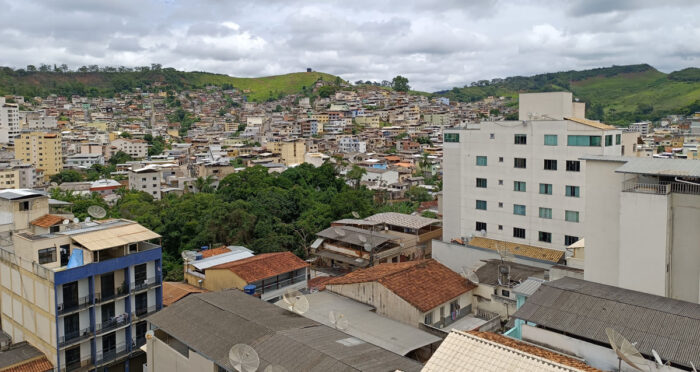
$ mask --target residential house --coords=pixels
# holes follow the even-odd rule
[[[162,173],[159,167],[155,166],[147,166],[145,167],[136,169],[129,171],[129,189],[136,191],[140,191],[145,192],[150,195],[156,200],[160,200],[161,196],[161,191]]]
[[[246,258],[253,257],[253,253],[251,250],[241,246],[223,246],[211,249],[204,249],[198,252],[192,252],[195,258],[193,261],[185,260],[184,265],[184,279],[185,283],[201,288],[205,288],[207,270],[212,267],[227,263],[229,263]]]
[[[120,151],[125,153],[136,159],[142,159],[148,156],[148,144],[146,141],[139,139],[135,139],[119,138],[112,141],[108,147],[109,151],[108,158]]]

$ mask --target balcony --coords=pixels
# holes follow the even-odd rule
[[[71,361],[67,362],[65,366],[60,369],[61,372],[67,372],[80,370],[84,370],[86,371],[91,369],[92,365],[91,356],[87,356],[80,359],[81,360]]]
[[[660,195],[666,195],[671,193],[675,193],[696,195],[700,195],[700,185],[676,182],[665,182],[661,181],[657,182],[653,182],[653,180],[649,180],[646,182],[640,182],[636,178],[623,182],[622,189],[623,192],[630,192]]]
[[[133,283],[131,290],[132,293],[141,291],[160,285],[160,277],[150,277],[143,281]]]
[[[127,314],[122,314],[101,323],[96,324],[96,335],[102,334],[120,327],[129,324],[129,318]]]
[[[93,334],[92,333],[90,327],[88,327],[83,329],[75,331],[70,331],[59,337],[59,347],[64,347],[68,345],[72,344],[91,338]]]
[[[111,293],[107,293],[103,295],[101,292],[95,292],[95,302],[100,303],[110,301],[114,299],[128,295],[129,293],[128,287],[126,282],[124,282],[121,287],[117,288]]]
[[[307,279],[306,272],[302,273],[302,274],[289,278],[277,281],[274,281],[268,284],[266,282],[264,286],[256,286],[255,293],[258,294],[262,294],[290,286],[297,283],[302,282]]]
[[[157,307],[154,305],[149,307],[143,308],[137,308],[133,314],[132,319],[135,320],[143,318],[157,311]]]
[[[58,304],[58,315],[64,315],[68,313],[83,309],[92,306],[92,297],[89,295],[82,297],[78,298],[77,301],[65,301]]]
[[[120,358],[129,354],[129,350],[127,348],[125,343],[119,343],[114,347],[107,350],[98,349],[95,360],[95,366],[100,366],[117,360]]]

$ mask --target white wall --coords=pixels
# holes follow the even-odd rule
[[[700,195],[672,194],[672,239],[671,258],[670,297],[696,303],[700,302],[700,227]]]
[[[519,94],[519,120],[528,120],[545,115],[547,118],[559,120],[564,118],[573,116],[573,95],[569,92],[547,92],[543,93]]]

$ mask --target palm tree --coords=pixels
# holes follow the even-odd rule
[[[351,170],[347,172],[346,177],[347,179],[352,180],[354,181],[355,185],[355,189],[359,189],[362,177],[367,174],[367,170],[365,168],[357,166],[358,165],[353,165]]]
[[[214,177],[212,175],[208,175],[206,178],[200,177],[197,178],[195,182],[195,188],[198,192],[209,193],[213,192],[214,191],[214,187],[212,185],[214,181]]]

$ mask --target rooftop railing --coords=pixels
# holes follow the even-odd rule
[[[122,314],[120,315],[100,323],[96,324],[96,333],[99,334],[107,332],[125,325],[129,323],[129,318],[127,314]]]
[[[700,184],[695,184],[676,182],[663,182],[653,183],[645,182],[647,183],[639,182],[635,179],[623,181],[622,192],[630,192],[651,194],[662,195],[666,195],[670,193],[676,193],[696,195],[700,195]]]
[[[157,311],[157,307],[154,305],[149,307],[141,308],[136,308],[136,309],[133,314],[133,319],[139,319],[147,316]]]

